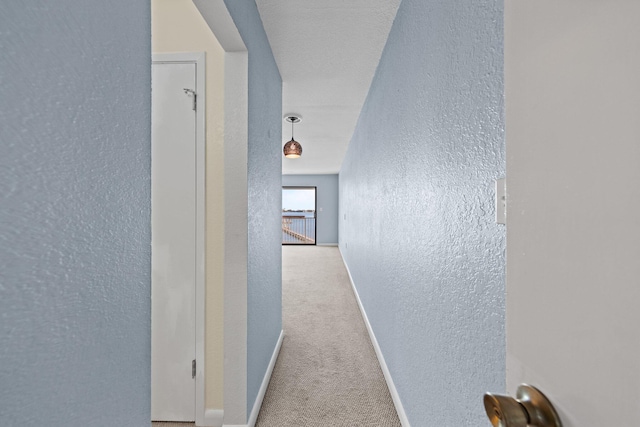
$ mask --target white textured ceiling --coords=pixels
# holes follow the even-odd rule
[[[296,113],[302,115],[302,121],[295,125],[295,138],[303,147],[302,157],[297,159],[283,158],[283,174],[326,174],[339,172],[348,144],[350,140],[398,7],[401,0],[256,0],[257,5],[283,81],[283,114]],[[291,138],[291,125],[283,121],[283,144]]]

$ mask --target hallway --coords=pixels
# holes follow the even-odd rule
[[[396,425],[394,406],[404,426],[488,426],[483,393],[513,394],[522,383],[536,385],[559,410],[563,427],[633,426],[638,424],[640,289],[640,143],[640,1],[503,1],[369,0],[360,2],[261,0],[56,1],[0,2],[0,212],[0,426],[28,427],[149,426],[151,418],[152,351],[153,197],[152,54],[195,53],[204,58],[206,70],[196,73],[197,86],[179,85],[185,116],[203,117],[198,145],[197,202],[205,233],[198,234],[197,296],[195,352],[178,365],[188,380],[195,362],[198,423],[236,427],[272,426]],[[291,176],[308,176],[305,187],[327,174],[334,177],[336,207],[330,211],[319,188],[316,242],[338,245],[365,307],[394,407],[382,379],[337,250],[331,247],[281,247],[281,188]],[[284,158],[283,145],[295,135],[284,120],[292,114],[305,117],[295,134],[305,153],[298,159]],[[369,53],[370,74],[361,71],[365,50],[350,43],[361,42]],[[361,101],[337,103],[337,95],[357,93]],[[285,277],[283,326],[282,252],[291,277]],[[280,357],[261,415],[259,411],[280,350]],[[399,4],[392,15],[377,7]],[[167,259],[181,252],[167,246]],[[368,23],[387,23],[381,31]]]
[[[285,336],[255,427],[290,427],[338,426],[397,427],[401,425],[352,290],[348,275],[337,247],[283,245],[282,249],[283,295],[283,324]],[[188,423],[153,422],[152,427],[182,427],[195,425]]]
[[[357,305],[338,247],[300,246],[283,246],[283,323],[285,337],[256,425],[260,427],[309,426],[400,426],[394,406]]]

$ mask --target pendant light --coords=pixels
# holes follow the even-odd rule
[[[300,143],[294,140],[293,127],[294,123],[297,123],[301,121],[301,117],[298,115],[290,114],[285,116],[285,121],[290,122],[292,126],[292,136],[291,140],[286,143],[283,148],[283,152],[285,157],[290,158],[299,158],[302,153],[302,148]]]

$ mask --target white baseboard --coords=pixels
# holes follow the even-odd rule
[[[257,396],[246,427],[254,427],[269,383],[271,378],[272,373],[280,351],[284,336],[284,331],[281,331],[279,338],[277,342],[269,364]],[[228,427],[232,426],[224,426]]]
[[[385,360],[366,313],[358,293],[348,266],[345,260],[341,250],[340,251],[341,256],[349,277],[351,285],[359,307],[360,311],[368,332],[386,382],[401,423],[402,427],[410,427],[410,425],[405,411]]]
[[[338,243],[316,243],[316,246],[326,246],[337,247],[338,245]]]
[[[204,421],[203,426],[223,426],[223,419],[224,411],[217,409],[207,409],[204,414]]]

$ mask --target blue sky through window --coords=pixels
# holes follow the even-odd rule
[[[282,198],[282,210],[315,210],[315,189],[311,188],[307,189],[283,189]]]

